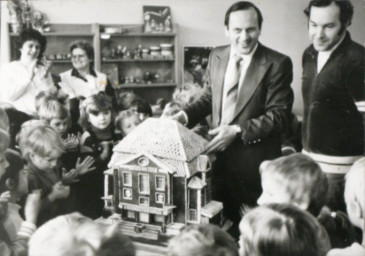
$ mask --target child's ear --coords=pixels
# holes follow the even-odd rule
[[[13,179],[9,178],[8,178],[5,183],[6,183],[6,187],[11,191],[14,191],[16,189],[16,185]]]

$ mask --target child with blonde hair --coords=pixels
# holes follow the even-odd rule
[[[135,256],[135,250],[134,246],[130,240],[121,234],[117,227],[92,221],[91,219],[81,215],[78,212],[66,215],[60,216],[49,221],[37,230],[31,238],[29,242],[29,256],[49,256],[47,255],[58,256],[83,255],[88,256],[103,256],[116,255]],[[104,246],[109,244],[113,244],[115,251],[110,255]],[[114,244],[115,237],[117,240],[117,244]]]
[[[31,191],[40,189],[42,193],[42,209],[37,223],[41,224],[53,217],[64,213],[70,210],[67,206],[68,204],[66,199],[69,195],[70,191],[69,185],[73,182],[76,182],[78,177],[90,171],[91,165],[88,161],[84,160],[83,162],[78,161],[75,168],[69,171],[65,169],[60,170],[58,160],[64,151],[64,145],[59,135],[54,129],[40,121],[35,121],[24,125],[19,135],[19,146],[23,157],[27,162],[26,170],[28,171],[28,182],[29,190]]]
[[[99,218],[102,214],[103,206],[103,202],[101,198],[103,195],[103,172],[107,169],[107,165],[111,157],[112,152],[112,148],[116,142],[120,140],[122,137],[115,133],[114,124],[114,112],[111,98],[103,93],[99,93],[86,98],[82,103],[80,120],[79,121],[84,131],[81,137],[81,153],[83,153],[94,157],[96,170],[84,176],[77,185],[78,189],[79,208],[77,209],[84,215],[93,218]]]
[[[240,222],[239,227],[241,234],[239,242],[240,246],[240,256],[279,256],[324,256],[330,248],[329,240],[326,234],[321,233],[321,227],[317,220],[309,213],[289,204],[271,204],[256,208],[246,214]]]
[[[345,256],[349,255],[354,256],[361,256],[365,255],[365,157],[363,157],[354,163],[345,177],[345,200],[347,208],[347,212],[350,220],[352,224],[362,230],[362,243],[360,244],[356,242],[350,246],[346,248],[340,249],[333,249],[326,255],[331,256]]]
[[[141,121],[138,114],[134,111],[130,110],[125,110],[119,112],[115,120],[115,127],[120,131],[124,138],[126,136],[134,130],[141,122]]]
[[[168,246],[168,256],[206,256],[210,255],[231,256],[238,256],[238,250],[236,242],[229,234],[222,230],[218,227],[211,224],[202,224],[200,225],[188,226],[184,229],[177,235],[170,240]]]
[[[270,161],[264,161],[260,167],[262,187],[263,191],[257,202],[260,205],[271,203],[288,203],[293,204],[304,210],[310,212],[313,216],[317,217],[325,203],[325,197],[328,187],[328,183],[325,175],[317,163],[309,157],[300,153],[296,153],[288,156],[284,156]]]

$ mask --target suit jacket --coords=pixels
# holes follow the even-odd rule
[[[303,55],[303,71],[302,88],[304,104],[304,116],[302,129],[303,141],[303,146],[305,150],[316,153],[335,156],[349,156],[364,155],[364,126],[361,114],[356,107],[356,103],[365,102],[365,87],[364,83],[365,73],[365,50],[363,46],[352,41],[348,32],[341,43],[334,51],[320,72],[321,73],[317,73],[317,59],[318,53],[312,45],[306,49]]]
[[[257,199],[261,192],[261,185],[258,167],[263,160],[272,159],[281,155],[280,134],[286,129],[293,102],[293,93],[290,85],[292,81],[292,63],[289,57],[268,48],[259,44],[253,56],[238,94],[234,117],[230,124],[240,125],[242,132],[225,151],[217,154],[219,170],[225,173],[223,176],[227,177],[227,172],[232,173],[235,181],[239,182],[236,188],[247,195],[246,200],[242,194],[243,201],[255,204]],[[230,55],[230,46],[222,46],[214,49],[211,53],[207,69],[207,73],[209,77],[209,82],[202,97],[192,105],[185,109],[190,125],[194,125],[208,115],[212,113],[212,129],[220,126],[222,107],[222,99],[224,79]]]

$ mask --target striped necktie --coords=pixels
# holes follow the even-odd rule
[[[233,60],[229,62],[229,66],[226,71],[230,74],[227,77],[224,85],[226,94],[225,97],[225,102],[223,107],[222,118],[221,124],[228,124],[232,121],[236,104],[238,93],[240,76],[241,72],[241,64],[243,60],[243,58],[236,54],[232,56]]]

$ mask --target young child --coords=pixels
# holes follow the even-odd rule
[[[29,124],[23,127],[19,136],[19,146],[23,156],[27,163],[26,169],[29,173],[28,180],[29,191],[41,189],[42,193],[42,209],[38,218],[37,224],[41,224],[55,216],[65,213],[74,209],[69,209],[67,198],[70,192],[69,184],[76,181],[79,176],[89,171],[91,164],[85,160],[82,162],[78,161],[75,168],[68,172],[64,169],[60,170],[58,160],[64,151],[64,145],[58,133],[49,126],[40,121]]]
[[[325,197],[328,187],[328,183],[325,175],[321,170],[318,164],[309,157],[299,153],[281,157],[271,161],[264,161],[260,167],[262,187],[263,191],[257,202],[260,205],[271,203],[288,203],[293,204],[304,210],[306,210],[316,217],[318,216],[320,211],[325,203]]]
[[[180,104],[174,101],[169,101],[164,107],[161,116],[161,118],[165,118],[170,117],[177,113],[182,109]]]
[[[68,255],[73,256],[80,255],[93,256],[95,255],[102,256],[116,255],[135,256],[135,250],[133,244],[126,237],[121,235],[119,229],[115,226],[107,225],[95,222],[88,218],[77,213],[73,213],[71,214],[63,215],[53,219],[46,223],[36,231],[29,241],[29,256],[64,256]],[[103,247],[109,243],[109,245],[113,244],[115,249],[114,253],[108,254],[106,248]],[[114,239],[117,238],[118,243],[114,244]],[[124,244],[125,248],[121,248]]]
[[[81,149],[82,153],[90,155],[94,158],[96,170],[91,173],[86,174],[77,185],[78,186],[79,210],[83,215],[93,218],[96,218],[101,216],[103,208],[103,202],[101,198],[103,195],[103,172],[107,169],[107,165],[110,160],[112,152],[112,148],[116,142],[120,140],[121,136],[115,133],[114,128],[114,114],[111,98],[103,93],[99,93],[88,97],[82,104],[81,111],[80,124],[84,130],[84,132],[81,137]]]
[[[131,110],[126,110],[119,112],[115,120],[115,127],[120,131],[124,138],[126,136],[134,130],[141,122],[141,121],[138,114],[135,112]]]
[[[137,113],[141,122],[142,122],[153,115],[152,110],[152,109],[149,103],[144,100],[140,99],[135,99],[137,100],[132,101],[129,109]]]
[[[271,204],[273,205],[262,206],[254,209],[246,214],[241,221],[239,227],[241,233],[240,240],[240,256],[249,256],[253,255],[268,256],[324,256],[330,248],[328,237],[321,234],[321,229],[320,225],[314,217],[308,213],[292,205],[284,204]]]
[[[232,237],[218,227],[211,224],[202,224],[200,225],[188,226],[177,235],[170,240],[168,246],[168,256],[201,256],[205,255],[238,256],[238,250],[237,245]]]
[[[345,200],[347,208],[347,212],[350,220],[352,224],[362,230],[362,244],[354,243],[349,247],[342,249],[334,249],[329,252],[327,256],[361,256],[365,255],[365,156],[355,162],[348,173],[346,174],[345,193]]]
[[[348,217],[344,212],[340,211],[333,212],[326,206],[322,208],[322,209],[317,219],[321,225],[325,228],[330,239],[332,249],[333,248],[344,248],[350,246],[355,242],[355,232],[353,227]]]

